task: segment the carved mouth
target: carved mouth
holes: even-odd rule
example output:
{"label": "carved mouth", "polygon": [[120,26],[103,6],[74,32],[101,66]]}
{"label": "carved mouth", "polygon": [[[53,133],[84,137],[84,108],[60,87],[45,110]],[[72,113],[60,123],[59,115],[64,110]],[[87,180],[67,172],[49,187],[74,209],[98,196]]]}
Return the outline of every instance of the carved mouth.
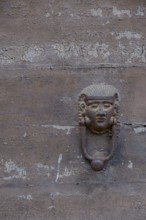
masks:
{"label": "carved mouth", "polygon": [[96,116],[96,122],[101,123],[105,122],[106,118],[101,116]]}

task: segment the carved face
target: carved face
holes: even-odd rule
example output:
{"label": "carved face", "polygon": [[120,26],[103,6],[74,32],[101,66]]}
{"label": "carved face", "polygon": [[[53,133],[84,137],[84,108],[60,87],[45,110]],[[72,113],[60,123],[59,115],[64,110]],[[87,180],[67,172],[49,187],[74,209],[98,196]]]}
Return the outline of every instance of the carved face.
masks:
{"label": "carved face", "polygon": [[97,133],[105,133],[115,122],[115,112],[114,97],[112,98],[107,98],[109,97],[103,98],[101,97],[97,99],[93,99],[89,97],[87,98],[89,99],[85,100],[85,107],[84,116],[85,124],[92,132]]}
{"label": "carved face", "polygon": [[109,133],[111,133],[112,127],[113,125],[117,124],[118,116],[119,99],[119,95],[117,91],[114,87],[110,85],[99,84],[97,85],[91,85],[83,89],[80,94],[79,99],[78,105],[79,109],[79,123],[81,126],[85,126],[89,128],[91,132],[99,134],[102,134],[109,131]]}

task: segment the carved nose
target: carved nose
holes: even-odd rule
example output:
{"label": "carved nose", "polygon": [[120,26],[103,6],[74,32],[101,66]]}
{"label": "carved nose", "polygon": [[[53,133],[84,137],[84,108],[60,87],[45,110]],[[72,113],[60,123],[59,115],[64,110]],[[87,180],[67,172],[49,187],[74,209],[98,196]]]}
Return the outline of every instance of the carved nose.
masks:
{"label": "carved nose", "polygon": [[101,108],[100,106],[99,109],[98,108],[96,114],[101,116],[105,116],[106,114],[103,110],[102,106]]}
{"label": "carved nose", "polygon": [[96,113],[98,114],[96,115],[105,116],[106,116],[106,113],[102,111],[100,111]]}

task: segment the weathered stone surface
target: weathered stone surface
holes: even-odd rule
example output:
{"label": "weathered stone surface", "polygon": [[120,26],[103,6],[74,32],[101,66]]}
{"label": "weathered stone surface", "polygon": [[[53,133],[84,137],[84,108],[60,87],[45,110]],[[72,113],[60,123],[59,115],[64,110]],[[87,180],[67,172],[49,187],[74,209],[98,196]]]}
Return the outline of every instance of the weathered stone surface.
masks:
{"label": "weathered stone surface", "polygon": [[[108,215],[110,219],[122,219],[124,214],[125,218],[133,219],[134,216],[140,215],[143,220],[145,215],[145,199],[143,191],[146,179],[145,178],[146,167],[145,160],[145,128],[143,124],[145,121],[145,102],[141,99],[145,93],[145,70],[142,68],[105,68],[82,70],[54,70],[35,68],[20,68],[12,67],[3,68],[0,79],[0,91],[1,97],[0,102],[1,140],[0,138],[1,152],[0,168],[1,182],[1,193],[3,200],[1,211],[1,219],[27,219],[43,219],[49,217],[53,219],[93,219],[98,216],[102,219],[106,219]],[[82,88],[92,83],[100,83],[102,82],[115,85],[121,94],[121,133],[119,141],[119,146],[112,161],[107,164],[104,171],[97,173],[92,170],[89,163],[83,158],[80,146],[80,140],[79,129],[77,125],[77,97]],[[138,215],[137,212],[133,207],[141,207]],[[119,200],[116,204],[116,212],[112,211],[115,206],[115,200]],[[93,149],[89,142],[89,150]],[[90,211],[84,212],[84,208]],[[100,207],[98,212],[96,207]],[[137,123],[142,125],[136,126]]]}
{"label": "weathered stone surface", "polygon": [[[0,134],[0,220],[96,220],[146,220],[146,214],[146,174],[146,134],[146,104],[145,100],[146,88],[146,42],[145,37],[146,1],[130,1],[98,0],[84,1],[76,0],[48,1],[0,0]],[[79,92],[89,84],[107,83],[117,88],[121,96],[120,114],[121,118],[121,130],[118,147],[112,160],[108,162],[103,171],[97,172],[92,170],[89,163],[83,157],[80,145],[80,135],[77,114],[77,100]],[[88,150],[92,153],[96,147],[100,146],[101,140],[89,135],[88,144]]]}
{"label": "weathered stone surface", "polygon": [[27,132],[23,136],[24,127],[19,128],[13,127],[13,131],[15,135],[10,132],[9,138],[5,139],[5,143],[1,143],[1,198],[0,219],[43,219],[49,217],[52,219],[93,219],[99,217],[99,219],[115,219],[123,219],[123,213],[125,218],[135,219],[137,218],[144,219],[145,215],[145,207],[146,203],[145,198],[145,174],[146,170],[145,157],[145,134],[141,134],[135,135],[133,130],[122,129],[121,134],[120,146],[111,162],[107,166],[105,170],[99,173],[93,171],[88,163],[82,157],[79,141],[78,129],[72,129],[69,135],[66,131],[61,131],[55,128],[27,128]]}
{"label": "weathered stone surface", "polygon": [[[119,146],[113,159],[107,166],[104,172],[97,173],[91,170],[90,165],[83,159],[80,145],[79,128],[73,128],[68,130],[62,127],[54,128],[42,128],[41,126],[35,127],[23,127],[25,126],[17,127],[13,126],[4,130],[4,135],[1,135],[1,181],[4,183],[8,183],[15,180],[19,181],[23,180],[27,182],[33,182],[34,185],[40,184],[46,181],[52,182],[67,183],[82,182],[97,183],[117,181],[122,182],[132,182],[145,181],[145,172],[146,168],[145,159],[145,133],[135,135],[134,131],[122,128],[119,142]],[[90,146],[87,148],[93,151],[93,147]],[[6,132],[10,134],[6,138]],[[88,145],[92,145],[90,141]],[[98,144],[98,137],[96,141]]]}
{"label": "weathered stone surface", "polygon": [[[136,220],[139,219],[144,220],[146,215],[145,208],[146,203],[145,196],[145,187],[138,184],[133,186],[128,184],[120,184],[113,183],[112,185],[108,185],[90,184],[86,183],[86,184],[75,185],[75,184],[64,186],[65,187],[54,185],[55,189],[54,195],[53,192],[53,188],[45,187],[25,187],[25,190],[20,189],[18,187],[12,190],[7,188],[7,192],[4,197],[2,195],[3,201],[1,207],[0,218],[8,220],[11,218],[16,219],[32,219],[43,220],[44,218],[48,218],[52,220],[61,219],[67,219],[78,220],[89,219],[94,220],[95,218],[102,219],[113,219],[117,220],[128,219],[132,219]],[[143,194],[140,192],[143,191]]]}
{"label": "weathered stone surface", "polygon": [[87,1],[83,3],[79,1],[56,1],[49,2],[45,0],[40,4],[40,0],[33,3],[30,1],[1,1],[0,6],[0,21],[1,31],[0,40],[1,42],[0,57],[1,64],[5,64],[24,63],[28,62],[38,65],[38,62],[45,65],[47,63],[57,65],[75,65],[77,66],[89,64],[94,65],[98,63],[111,64],[117,64],[138,65],[146,63],[146,58],[145,37],[146,33],[145,28],[145,20],[146,16],[145,9],[146,4],[145,1],[138,2],[133,0],[129,5],[125,0],[121,3],[113,1],[98,1],[98,5],[96,1]]}

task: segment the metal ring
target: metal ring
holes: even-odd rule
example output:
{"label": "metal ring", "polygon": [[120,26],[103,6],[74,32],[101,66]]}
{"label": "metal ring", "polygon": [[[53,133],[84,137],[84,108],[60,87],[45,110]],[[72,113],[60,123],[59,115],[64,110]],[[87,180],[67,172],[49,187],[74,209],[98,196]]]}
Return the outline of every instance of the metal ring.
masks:
{"label": "metal ring", "polygon": [[112,127],[112,146],[111,151],[108,156],[103,157],[99,157],[95,158],[88,153],[87,149],[87,145],[86,130],[87,129],[86,126],[82,126],[81,129],[81,144],[82,150],[84,155],[87,160],[91,161],[91,166],[95,171],[99,171],[103,169],[105,162],[109,161],[113,156],[114,153],[117,146],[117,142],[116,127],[114,124]]}

